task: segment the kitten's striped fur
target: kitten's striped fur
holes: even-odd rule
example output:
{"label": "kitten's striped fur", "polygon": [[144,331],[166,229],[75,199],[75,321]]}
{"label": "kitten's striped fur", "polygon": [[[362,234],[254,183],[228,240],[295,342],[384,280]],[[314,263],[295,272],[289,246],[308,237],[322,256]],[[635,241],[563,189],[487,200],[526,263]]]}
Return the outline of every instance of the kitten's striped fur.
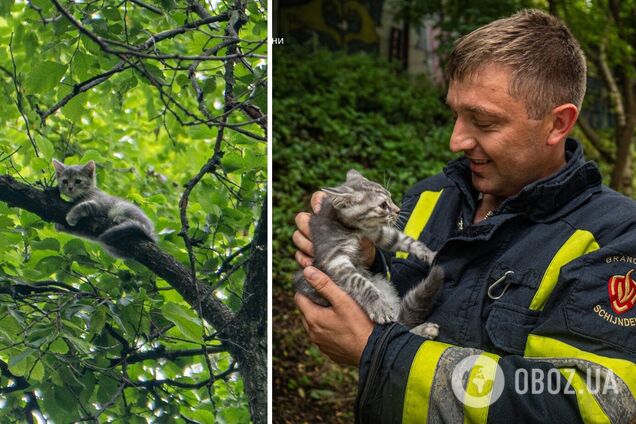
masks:
{"label": "kitten's striped fur", "polygon": [[[394,227],[399,215],[399,208],[394,204],[388,191],[380,185],[365,178],[357,171],[349,170],[345,183],[338,187],[322,189],[326,194],[319,211],[310,219],[310,228],[314,251],[314,265],[327,274],[355,300],[375,323],[386,323],[398,320],[413,329],[415,333],[432,339],[438,335],[437,324],[423,323],[422,318],[428,314],[433,296],[438,290],[443,280],[441,269],[434,267],[427,279],[420,283],[407,294],[402,304],[393,285],[382,276],[370,273],[363,265],[359,245],[361,239],[367,236],[377,247],[391,252],[404,251],[428,263],[432,262],[434,253],[422,243],[404,234]],[[296,290],[309,297],[316,303],[329,307],[328,302],[307,283],[300,272],[296,277],[295,285]]]}

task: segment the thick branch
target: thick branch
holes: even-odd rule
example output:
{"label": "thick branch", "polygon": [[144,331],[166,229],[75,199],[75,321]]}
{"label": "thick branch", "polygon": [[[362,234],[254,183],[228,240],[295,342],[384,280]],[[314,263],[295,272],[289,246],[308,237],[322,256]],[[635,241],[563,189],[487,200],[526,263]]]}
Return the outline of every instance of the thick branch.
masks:
{"label": "thick branch", "polygon": [[260,218],[256,228],[251,246],[250,258],[246,270],[246,276],[243,293],[244,293],[243,305],[238,317],[245,316],[248,322],[252,322],[262,326],[259,330],[265,331],[265,320],[267,312],[267,217],[267,198],[265,197],[262,205]]}
{"label": "thick branch", "polygon": [[626,120],[625,110],[621,93],[607,61],[606,48],[604,44],[601,44],[599,48],[599,56],[593,56],[592,59],[604,80],[614,107],[618,126],[625,126]]}
{"label": "thick branch", "polygon": [[[171,256],[162,250],[154,243],[142,238],[134,238],[130,237],[119,241],[113,245],[117,250],[128,252],[131,257],[171,284],[184,298],[189,304],[194,306],[201,302],[203,318],[217,329],[226,327],[234,318],[233,312],[215,297],[210,287],[198,282],[194,285],[189,270]],[[65,216],[73,204],[60,199],[57,189],[50,189],[43,191],[17,181],[9,175],[0,176],[0,200],[5,202],[10,206],[24,209],[36,214],[46,221],[65,224]],[[89,222],[85,219],[80,221],[74,230],[88,238],[94,239],[112,225],[106,218],[96,217]]]}
{"label": "thick branch", "polygon": [[203,355],[213,353],[225,352],[227,349],[221,346],[207,346],[206,349],[167,350],[165,346],[161,345],[160,347],[154,350],[136,353],[123,358],[111,359],[111,367],[118,365],[124,361],[128,364],[142,362],[146,360],[164,359],[173,360],[179,358]]}
{"label": "thick branch", "polygon": [[597,132],[593,129],[588,120],[584,116],[580,115],[578,118],[577,122],[580,128],[590,143],[598,152],[604,161],[610,163],[614,162],[614,157],[612,153],[602,146],[603,144],[601,139]]}

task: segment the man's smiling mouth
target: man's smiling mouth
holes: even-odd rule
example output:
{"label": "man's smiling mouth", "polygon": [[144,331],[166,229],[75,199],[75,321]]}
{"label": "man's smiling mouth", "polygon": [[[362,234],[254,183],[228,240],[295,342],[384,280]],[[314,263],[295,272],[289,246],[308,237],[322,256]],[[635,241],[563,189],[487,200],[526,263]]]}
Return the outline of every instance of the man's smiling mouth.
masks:
{"label": "man's smiling mouth", "polygon": [[479,165],[486,164],[491,162],[491,160],[487,159],[479,159],[469,158],[470,161],[474,164]]}

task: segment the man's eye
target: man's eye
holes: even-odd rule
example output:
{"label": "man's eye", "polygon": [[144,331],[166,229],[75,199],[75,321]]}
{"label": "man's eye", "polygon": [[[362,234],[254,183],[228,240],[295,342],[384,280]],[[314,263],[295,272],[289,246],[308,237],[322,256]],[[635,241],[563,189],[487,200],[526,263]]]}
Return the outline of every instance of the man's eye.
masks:
{"label": "man's eye", "polygon": [[487,122],[482,122],[477,121],[473,122],[474,126],[481,129],[488,129],[493,127],[494,125],[493,123]]}

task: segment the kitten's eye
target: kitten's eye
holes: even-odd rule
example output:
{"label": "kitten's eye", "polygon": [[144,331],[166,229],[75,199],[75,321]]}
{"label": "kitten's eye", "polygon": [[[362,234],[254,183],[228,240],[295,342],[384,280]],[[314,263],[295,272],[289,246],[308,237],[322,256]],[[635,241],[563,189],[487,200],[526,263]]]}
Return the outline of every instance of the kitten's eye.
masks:
{"label": "kitten's eye", "polygon": [[383,202],[380,206],[381,208],[386,210],[390,210],[391,208],[387,201]]}
{"label": "kitten's eye", "polygon": [[64,185],[68,184],[68,180],[67,179],[63,179],[62,182]]}
{"label": "kitten's eye", "polygon": [[79,179],[75,179],[75,184],[80,184],[81,182],[81,180]]}

